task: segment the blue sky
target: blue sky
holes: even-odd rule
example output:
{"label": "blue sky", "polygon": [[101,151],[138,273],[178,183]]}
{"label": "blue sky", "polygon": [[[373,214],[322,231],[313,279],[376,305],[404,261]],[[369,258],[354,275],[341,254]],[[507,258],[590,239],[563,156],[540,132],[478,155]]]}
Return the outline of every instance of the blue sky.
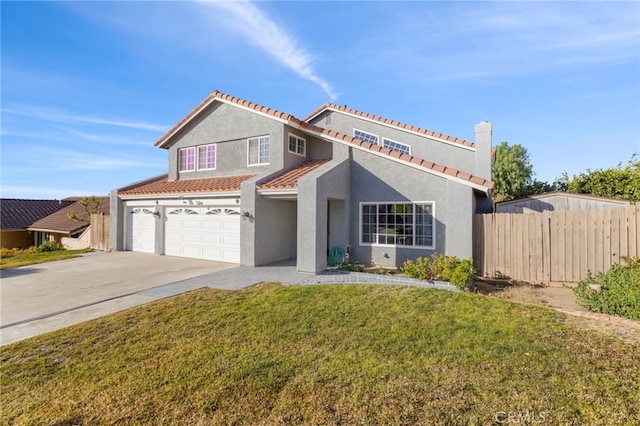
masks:
{"label": "blue sky", "polygon": [[152,144],[214,89],[301,117],[328,101],[473,141],[475,124],[485,119],[493,122],[493,142],[521,143],[528,151],[537,179],[551,181],[565,171],[570,175],[627,162],[640,148],[640,2],[296,2],[1,2],[1,193],[4,198],[59,198],[76,195],[105,194],[113,188],[167,172],[167,153]]}

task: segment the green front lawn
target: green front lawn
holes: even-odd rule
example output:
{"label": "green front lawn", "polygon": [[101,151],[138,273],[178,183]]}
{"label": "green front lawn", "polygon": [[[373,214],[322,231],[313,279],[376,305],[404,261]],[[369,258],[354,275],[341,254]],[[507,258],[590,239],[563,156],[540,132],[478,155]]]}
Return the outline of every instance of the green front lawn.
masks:
{"label": "green front lawn", "polygon": [[90,249],[82,249],[80,250],[63,250],[39,253],[19,254],[15,256],[0,259],[0,269],[6,269],[54,261],[77,257],[82,254],[93,251]]}
{"label": "green front lawn", "polygon": [[136,308],[56,332],[0,348],[2,424],[469,424],[495,424],[519,417],[519,424],[635,424],[640,416],[640,348],[578,326],[580,321],[568,321],[565,315],[543,308],[512,303],[472,294],[402,287],[354,285],[286,286],[264,283],[236,293],[204,289]]}

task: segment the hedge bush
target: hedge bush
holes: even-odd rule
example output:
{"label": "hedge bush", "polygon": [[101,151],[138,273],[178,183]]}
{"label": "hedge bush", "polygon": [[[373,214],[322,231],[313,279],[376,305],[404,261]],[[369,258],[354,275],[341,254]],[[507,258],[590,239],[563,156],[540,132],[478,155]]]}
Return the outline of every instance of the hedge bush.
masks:
{"label": "hedge bush", "polygon": [[423,280],[436,280],[447,281],[454,285],[461,290],[466,289],[468,283],[472,281],[475,276],[476,272],[471,259],[460,259],[455,256],[446,256],[434,253],[431,257],[418,257],[415,261],[411,260],[407,260],[400,269],[411,278]]}
{"label": "hedge bush", "polygon": [[60,243],[54,240],[48,240],[43,243],[36,248],[36,252],[39,253],[57,251],[61,250],[65,250],[64,246]]}
{"label": "hedge bush", "polygon": [[[587,279],[582,280],[574,290],[580,304],[592,311],[623,317],[635,320],[640,320],[640,257],[628,258],[624,258],[626,264],[622,265],[614,264],[606,274],[600,273],[594,276],[589,272]],[[601,285],[601,291],[593,290],[590,285]]]}

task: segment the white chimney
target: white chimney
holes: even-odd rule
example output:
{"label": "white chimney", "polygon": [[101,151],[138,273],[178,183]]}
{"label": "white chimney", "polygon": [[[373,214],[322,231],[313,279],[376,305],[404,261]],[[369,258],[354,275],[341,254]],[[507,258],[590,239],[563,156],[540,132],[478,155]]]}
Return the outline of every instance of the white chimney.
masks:
{"label": "white chimney", "polygon": [[492,156],[492,122],[484,121],[475,125],[476,145],[475,176],[481,177],[486,179],[491,180]]}

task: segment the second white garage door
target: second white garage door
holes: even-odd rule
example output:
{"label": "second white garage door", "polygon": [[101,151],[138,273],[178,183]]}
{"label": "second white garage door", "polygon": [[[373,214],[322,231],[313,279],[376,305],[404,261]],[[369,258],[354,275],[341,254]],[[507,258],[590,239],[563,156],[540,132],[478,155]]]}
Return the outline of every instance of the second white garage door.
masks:
{"label": "second white garage door", "polygon": [[236,263],[240,263],[240,210],[236,207],[206,207],[202,208],[182,207],[166,208],[165,239],[165,254],[168,255]]}

